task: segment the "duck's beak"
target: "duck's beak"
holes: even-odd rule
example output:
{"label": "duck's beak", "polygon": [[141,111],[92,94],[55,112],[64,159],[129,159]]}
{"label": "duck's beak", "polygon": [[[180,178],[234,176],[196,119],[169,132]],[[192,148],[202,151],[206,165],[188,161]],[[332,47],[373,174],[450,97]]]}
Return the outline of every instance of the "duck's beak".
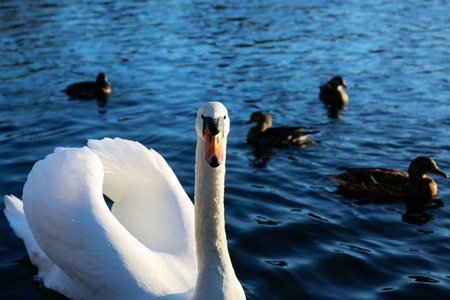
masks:
{"label": "duck's beak", "polygon": [[252,123],[252,120],[249,120],[245,123],[248,124]]}
{"label": "duck's beak", "polygon": [[223,133],[222,129],[219,129],[218,134],[212,135],[207,125],[204,134],[205,142],[206,146],[205,153],[205,158],[207,162],[210,166],[215,168],[219,166],[223,161]]}
{"label": "duck's beak", "polygon": [[105,83],[102,87],[102,91],[106,94],[110,94],[111,93],[111,89],[108,83]]}
{"label": "duck's beak", "polygon": [[345,79],[343,79],[342,84],[346,89],[349,89],[347,85],[346,84]]}
{"label": "duck's beak", "polygon": [[432,173],[446,178],[449,178],[449,175],[443,172],[439,169],[436,170]]}

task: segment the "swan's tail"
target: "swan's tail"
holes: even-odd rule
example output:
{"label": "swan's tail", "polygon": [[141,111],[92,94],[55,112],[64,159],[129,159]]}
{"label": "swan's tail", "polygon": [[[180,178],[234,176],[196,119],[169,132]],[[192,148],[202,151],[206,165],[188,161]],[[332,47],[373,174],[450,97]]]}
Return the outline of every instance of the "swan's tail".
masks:
{"label": "swan's tail", "polygon": [[39,268],[39,277],[44,279],[55,266],[53,262],[46,255],[39,246],[34,237],[26,218],[23,207],[23,202],[13,195],[5,195],[4,198],[6,208],[4,209],[4,213],[11,227],[16,235],[23,240],[32,264]]}

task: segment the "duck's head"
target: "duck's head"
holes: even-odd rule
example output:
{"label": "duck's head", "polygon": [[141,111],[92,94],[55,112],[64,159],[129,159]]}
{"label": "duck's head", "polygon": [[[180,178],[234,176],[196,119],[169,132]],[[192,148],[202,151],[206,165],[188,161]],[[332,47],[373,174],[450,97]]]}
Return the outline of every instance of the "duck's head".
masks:
{"label": "duck's head", "polygon": [[111,92],[111,88],[110,88],[106,74],[102,73],[100,73],[97,75],[96,82],[97,86],[101,89],[102,92],[106,94],[110,94]]}
{"label": "duck's head", "polygon": [[203,105],[198,111],[196,121],[196,129],[199,141],[203,141],[205,145],[205,159],[210,166],[215,168],[222,164],[225,160],[226,152],[226,146],[227,138],[230,128],[230,121],[228,116],[228,112],[224,105],[218,102],[210,102]]}
{"label": "duck's head", "polygon": [[341,76],[336,76],[331,79],[330,80],[329,82],[333,88],[338,88],[336,87],[342,86],[346,88],[348,88],[348,86],[346,84],[345,79]]}
{"label": "duck's head", "polygon": [[433,159],[429,157],[423,156],[422,157],[418,157],[413,160],[410,165],[408,171],[410,178],[414,178],[418,179],[423,178],[428,174],[434,174],[447,178],[450,176],[440,170]]}
{"label": "duck's head", "polygon": [[249,121],[247,121],[247,125],[249,123],[253,123],[256,125],[261,125],[265,124],[265,127],[269,127],[272,126],[272,121],[271,116],[267,113],[260,111],[259,111],[252,113],[252,114]]}

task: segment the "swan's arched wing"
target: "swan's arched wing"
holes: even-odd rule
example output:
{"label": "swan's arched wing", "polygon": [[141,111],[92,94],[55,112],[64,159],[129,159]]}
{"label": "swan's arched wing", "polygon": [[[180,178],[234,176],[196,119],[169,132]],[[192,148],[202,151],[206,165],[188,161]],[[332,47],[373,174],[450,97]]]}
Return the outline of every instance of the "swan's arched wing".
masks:
{"label": "swan's arched wing", "polygon": [[[58,268],[60,276],[48,276],[43,278],[46,286],[54,289],[72,298],[99,299],[140,299],[158,297],[171,294],[188,292],[195,285],[196,271],[194,262],[194,269],[182,259],[174,255],[149,250],[127,231],[110,212],[102,197],[103,167],[98,157],[91,149],[85,147],[81,149],[57,149],[43,160],[36,163],[29,175],[24,188],[24,212],[32,234],[42,251]],[[19,218],[23,219],[18,208]]]}
{"label": "swan's arched wing", "polygon": [[101,160],[104,168],[104,174],[103,193],[114,201],[112,211],[115,216],[127,229],[134,236],[150,249],[154,251],[167,253],[192,259],[194,270],[196,261],[194,230],[194,211],[192,203],[173,172],[167,163],[156,151],[148,149],[139,143],[121,139],[105,139],[101,140],[90,140],[88,144]]}
{"label": "swan's arched wing", "polygon": [[[114,248],[114,238],[104,234],[106,230],[116,234],[118,222],[112,216],[102,198],[102,189],[103,172],[101,162],[97,157],[88,147],[78,149],[58,148],[44,159],[36,163],[29,174],[23,190],[23,203],[24,215],[33,237],[26,237],[27,252],[38,253],[37,259],[31,260],[39,269],[39,275],[43,280],[46,287],[51,288],[73,299],[89,298],[104,286],[110,285],[112,279],[104,274],[113,270],[117,272],[117,276],[125,282],[132,283],[132,279],[126,271],[117,252]],[[125,233],[114,235],[122,237],[126,240],[133,240]],[[112,291],[104,289],[106,293]]]}

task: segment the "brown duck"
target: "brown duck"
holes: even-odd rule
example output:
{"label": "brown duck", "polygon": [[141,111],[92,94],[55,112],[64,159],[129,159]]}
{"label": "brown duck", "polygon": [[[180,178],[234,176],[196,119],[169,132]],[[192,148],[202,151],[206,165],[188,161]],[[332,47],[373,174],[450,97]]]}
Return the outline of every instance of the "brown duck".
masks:
{"label": "brown duck", "polygon": [[312,142],[308,140],[308,136],[319,131],[310,131],[306,132],[302,130],[308,127],[278,127],[268,128],[272,126],[272,120],[270,114],[260,111],[252,113],[250,120],[246,123],[253,123],[255,124],[249,131],[247,135],[247,142],[254,144],[279,147],[288,147],[303,144],[307,142]]}
{"label": "brown duck", "polygon": [[86,82],[75,83],[68,86],[64,91],[69,95],[75,98],[82,99],[92,99],[106,96],[111,93],[111,89],[108,82],[107,76],[103,73],[98,73],[97,77],[95,82],[88,81]]}
{"label": "brown duck", "polygon": [[341,76],[336,76],[331,79],[325,84],[320,87],[319,99],[325,104],[334,107],[342,107],[348,102],[349,98],[347,94],[343,88],[348,88],[346,84],[345,79]]}
{"label": "brown duck", "polygon": [[435,198],[437,193],[437,185],[433,179],[425,175],[430,174],[436,174],[448,178],[449,176],[440,170],[432,158],[423,156],[424,157],[418,157],[412,161],[409,167],[408,173],[403,171],[391,168],[341,168],[348,172],[340,174],[330,174],[326,176],[339,183],[341,191],[347,191],[361,193],[368,196],[380,196],[410,199],[418,199],[427,200]]}

